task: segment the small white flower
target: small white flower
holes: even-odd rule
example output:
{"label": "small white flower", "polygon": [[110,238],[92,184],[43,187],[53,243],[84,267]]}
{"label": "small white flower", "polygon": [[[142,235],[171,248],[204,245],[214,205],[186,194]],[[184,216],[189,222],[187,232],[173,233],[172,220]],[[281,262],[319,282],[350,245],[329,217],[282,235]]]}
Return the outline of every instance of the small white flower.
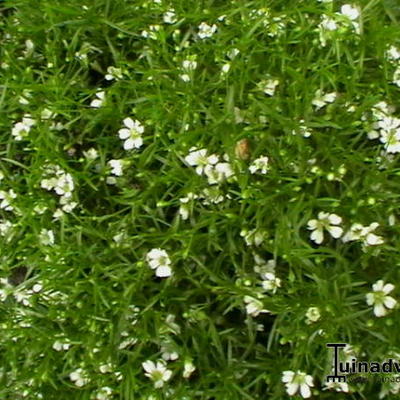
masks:
{"label": "small white flower", "polygon": [[266,272],[268,273],[263,274],[263,278],[262,285],[263,289],[267,291],[271,291],[272,293],[276,293],[277,288],[281,287],[281,279],[277,278],[275,274],[271,272]]}
{"label": "small white flower", "polygon": [[299,390],[302,398],[308,398],[311,396],[311,392],[310,387],[314,387],[312,376],[306,374],[306,373],[299,371],[295,372],[291,371],[284,371],[283,374],[282,380],[285,384],[287,393],[291,396],[295,395]]}
{"label": "small white flower", "polygon": [[194,58],[192,59],[187,59],[182,62],[182,68],[186,71],[192,71],[196,69],[197,67],[197,62]]}
{"label": "small white flower", "polygon": [[390,130],[381,130],[380,133],[380,141],[385,144],[385,148],[388,154],[389,153],[399,153],[400,151],[400,126],[399,128]]}
{"label": "small white flower", "polygon": [[375,316],[380,317],[387,315],[387,309],[392,309],[396,306],[397,302],[394,298],[388,295],[395,287],[394,285],[389,283],[385,284],[384,280],[379,280],[372,286],[373,292],[367,293],[366,298],[367,304],[370,306],[374,305],[374,312]]}
{"label": "small white flower", "polygon": [[122,176],[123,174],[124,161],[120,159],[113,159],[108,162],[108,164],[111,168],[111,173],[117,176]]}
{"label": "small white flower", "polygon": [[253,163],[249,166],[249,170],[251,174],[255,174],[256,172],[260,172],[261,174],[265,174],[268,172],[269,166],[269,158],[266,156],[262,156],[253,161]]}
{"label": "small white flower", "polygon": [[323,94],[322,90],[317,90],[314,99],[313,98],[312,103],[316,108],[317,110],[324,107],[329,103],[333,103],[337,97],[337,93],[336,92],[332,92],[324,94]]}
{"label": "small white flower", "polygon": [[253,317],[257,317],[260,313],[269,313],[269,310],[264,309],[263,307],[263,303],[259,300],[253,297],[249,296],[244,296],[244,301],[246,304],[246,310],[247,314]]}
{"label": "small white flower", "polygon": [[143,144],[142,134],[144,133],[144,128],[138,120],[135,121],[128,117],[123,120],[123,124],[124,124],[126,128],[123,128],[118,131],[120,139],[124,140],[124,144],[123,146],[125,150],[130,150],[134,148],[140,148]]}
{"label": "small white flower", "polygon": [[331,382],[326,382],[325,381],[323,390],[334,390],[338,392],[343,392],[348,393],[349,391],[349,387],[347,383],[345,382],[333,382],[329,381]]}
{"label": "small white flower", "polygon": [[306,323],[309,324],[310,324],[319,320],[321,315],[320,316],[320,311],[318,307],[309,307],[306,313]]}
{"label": "small white flower", "polygon": [[328,31],[332,31],[337,30],[338,27],[334,19],[330,18],[326,15],[323,15],[322,18],[321,23],[320,21],[319,27],[323,29]]}
{"label": "small white flower", "polygon": [[212,37],[217,30],[217,26],[214,24],[211,26],[204,22],[203,22],[199,25],[198,29],[199,29],[198,33],[198,37],[201,39],[209,38]]}
{"label": "small white flower", "polygon": [[81,387],[82,387],[89,382],[89,380],[86,376],[85,370],[84,372],[82,368],[78,368],[78,369],[72,372],[71,372],[69,376],[71,381],[73,381],[76,386]]}
{"label": "small white flower", "polygon": [[63,350],[65,351],[69,349],[71,345],[70,343],[66,342],[62,342],[57,340],[53,343],[52,348],[57,351],[61,351]]}
{"label": "small white flower", "polygon": [[163,18],[164,23],[169,24],[173,24],[178,21],[174,9],[171,9],[164,13]]}
{"label": "small white flower", "polygon": [[1,199],[0,205],[0,209],[3,209],[7,211],[12,211],[14,208],[12,204],[13,200],[18,196],[16,194],[11,188],[8,192],[4,191],[0,191],[0,201]]}
{"label": "small white flower", "polygon": [[196,172],[198,175],[202,175],[207,167],[209,167],[218,163],[218,156],[213,154],[209,156],[207,154],[207,149],[202,149],[198,150],[195,148],[190,148],[189,153],[185,158],[186,163],[192,166],[196,166]]}
{"label": "small white flower", "polygon": [[395,71],[393,75],[393,82],[396,86],[400,87],[400,65]]}
{"label": "small white flower", "polygon": [[151,269],[155,269],[156,276],[161,277],[168,277],[172,275],[172,270],[170,266],[171,261],[166,251],[158,248],[155,248],[147,253],[146,258],[149,265]]}
{"label": "small white flower", "polygon": [[266,95],[273,96],[275,92],[278,85],[279,85],[279,81],[276,79],[267,79],[269,80],[264,80],[259,83],[258,86]]}
{"label": "small white flower", "polygon": [[98,390],[95,396],[95,400],[107,400],[111,398],[113,391],[110,387],[104,386]]}
{"label": "small white flower", "polygon": [[39,237],[41,244],[46,245],[44,246],[54,245],[55,240],[53,231],[51,230],[42,229],[40,233]]}
{"label": "small white flower", "polygon": [[99,155],[97,150],[95,148],[91,148],[86,151],[83,151],[83,153],[84,157],[88,160],[93,160],[97,159]]}
{"label": "small white flower", "polygon": [[172,350],[171,346],[169,343],[165,343],[167,344],[162,345],[160,350],[162,354],[161,356],[164,361],[174,361],[178,359],[179,358],[179,354],[176,351]]}
{"label": "small white flower", "polygon": [[222,66],[221,70],[221,74],[224,75],[228,73],[230,71],[231,65],[230,63],[226,63]]}
{"label": "small white flower", "polygon": [[103,91],[97,91],[95,95],[97,98],[91,101],[90,106],[90,107],[95,108],[99,108],[103,106],[105,102],[105,92]]}
{"label": "small white flower", "polygon": [[385,243],[384,242],[382,237],[374,234],[373,232],[380,226],[376,221],[368,226],[364,226],[358,223],[355,223],[351,226],[349,231],[343,236],[342,241],[345,242],[361,240],[363,244],[365,246],[377,245]]}
{"label": "small white flower", "polygon": [[313,231],[311,234],[310,239],[316,243],[321,244],[324,238],[324,229],[330,233],[333,238],[337,239],[342,235],[343,231],[342,227],[336,226],[342,222],[342,218],[335,214],[331,214],[323,212],[319,212],[318,219],[313,219],[308,221],[308,229]]}
{"label": "small white flower", "polygon": [[400,50],[394,46],[391,46],[387,52],[386,53],[386,57],[391,61],[395,61],[400,60]]}
{"label": "small white flower", "polygon": [[236,48],[234,48],[230,50],[226,53],[228,58],[230,58],[232,61],[240,52],[240,50]]}
{"label": "small white flower", "polygon": [[151,379],[154,383],[155,388],[159,388],[163,387],[165,382],[166,382],[170,379],[172,375],[172,371],[167,369],[164,360],[157,361],[156,365],[153,361],[148,360],[144,362],[143,361],[142,366],[145,371],[145,376]]}
{"label": "small white flower", "polygon": [[347,17],[352,21],[356,19],[360,16],[360,11],[358,7],[353,7],[353,6],[349,4],[346,4],[341,7],[341,14]]}
{"label": "small white flower", "polygon": [[187,379],[188,378],[189,378],[196,369],[191,360],[187,359],[186,361],[185,359],[184,366],[183,377]]}
{"label": "small white flower", "polygon": [[13,225],[10,221],[6,220],[1,220],[0,223],[0,236],[5,237],[9,235],[12,229]]}
{"label": "small white flower", "polygon": [[105,75],[105,79],[108,80],[118,80],[123,78],[123,76],[121,68],[118,68],[111,66],[107,68],[107,74]]}
{"label": "small white flower", "polygon": [[211,185],[212,184],[216,184],[221,183],[229,178],[234,175],[233,169],[229,163],[225,162],[226,163],[218,163],[214,166],[206,166],[205,171],[205,173],[208,179],[208,183]]}
{"label": "small white flower", "polygon": [[189,203],[190,201],[195,199],[199,197],[196,194],[192,193],[187,193],[189,194],[185,197],[179,199],[179,200],[181,204],[179,210],[179,214],[181,215],[182,219],[183,220],[187,220],[189,216],[190,209],[190,205]]}
{"label": "small white flower", "polygon": [[248,231],[247,229],[243,229],[240,233],[240,236],[244,238],[245,241],[248,246],[254,245],[258,247],[262,244],[266,237],[266,232],[262,230],[259,230],[255,229]]}
{"label": "small white flower", "polygon": [[34,126],[36,122],[36,121],[32,119],[29,115],[25,115],[22,120],[21,122],[17,122],[12,129],[11,135],[15,137],[15,140],[20,141],[27,137],[33,125]]}

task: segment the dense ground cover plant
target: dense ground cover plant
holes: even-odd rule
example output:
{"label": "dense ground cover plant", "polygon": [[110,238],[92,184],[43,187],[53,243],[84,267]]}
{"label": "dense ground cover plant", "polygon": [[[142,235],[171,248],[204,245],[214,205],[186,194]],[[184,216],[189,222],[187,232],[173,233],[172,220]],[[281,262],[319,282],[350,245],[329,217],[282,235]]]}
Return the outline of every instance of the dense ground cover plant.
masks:
{"label": "dense ground cover plant", "polygon": [[5,399],[160,399],[199,400],[315,398],[397,398],[400,382],[381,383],[376,379],[335,385],[325,383],[333,362],[325,343],[348,342],[344,354],[350,359],[385,361],[388,357],[400,358],[398,295],[399,266],[400,128],[400,6],[395,0],[375,0],[350,3],[325,0],[262,1],[100,0],[10,0],[1,2],[0,117],[0,398]]}

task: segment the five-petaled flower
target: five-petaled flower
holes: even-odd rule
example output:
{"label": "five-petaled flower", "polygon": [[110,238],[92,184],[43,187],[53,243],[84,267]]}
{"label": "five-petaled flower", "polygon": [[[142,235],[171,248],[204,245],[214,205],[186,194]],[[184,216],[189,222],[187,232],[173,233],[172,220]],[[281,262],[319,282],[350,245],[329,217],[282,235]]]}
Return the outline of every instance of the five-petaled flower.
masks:
{"label": "five-petaled flower", "polygon": [[342,227],[337,226],[342,222],[342,218],[335,214],[331,214],[324,212],[319,212],[318,219],[313,219],[308,221],[308,229],[312,231],[310,237],[316,244],[321,244],[324,239],[324,228],[330,233],[333,238],[337,239],[342,235],[343,231]]}
{"label": "five-petaled flower", "polygon": [[134,148],[140,148],[143,144],[142,134],[144,133],[144,128],[141,123],[137,120],[133,120],[128,117],[123,120],[123,124],[126,126],[118,131],[120,139],[124,140],[124,144],[123,146],[125,150],[130,150]]}
{"label": "five-petaled flower", "polygon": [[378,280],[372,287],[373,291],[367,294],[366,297],[367,304],[374,307],[374,312],[375,316],[380,317],[387,315],[387,309],[393,309],[398,302],[392,297],[388,295],[395,287],[394,285],[389,283],[385,284],[383,280]]}
{"label": "five-petaled flower", "polygon": [[291,371],[284,371],[283,373],[282,382],[284,382],[286,387],[287,393],[291,396],[295,395],[298,390],[303,398],[308,398],[311,396],[311,392],[310,387],[314,387],[313,381],[313,377],[303,372],[299,371],[295,372]]}
{"label": "five-petaled flower", "polygon": [[214,154],[208,155],[206,149],[202,149],[198,150],[195,148],[191,148],[188,155],[185,158],[186,163],[192,166],[196,166],[195,170],[198,175],[202,175],[205,171],[211,169],[213,165],[217,164],[219,160],[218,156]]}
{"label": "five-petaled flower", "polygon": [[168,277],[172,275],[172,270],[170,266],[171,261],[166,251],[159,248],[155,248],[147,253],[146,258],[149,265],[151,269],[155,269],[155,273],[157,277]]}
{"label": "five-petaled flower", "polygon": [[163,387],[164,383],[170,379],[172,375],[172,371],[166,368],[166,364],[163,360],[157,361],[156,365],[152,360],[148,360],[142,363],[143,369],[146,371],[144,375],[154,381],[155,388],[159,388]]}

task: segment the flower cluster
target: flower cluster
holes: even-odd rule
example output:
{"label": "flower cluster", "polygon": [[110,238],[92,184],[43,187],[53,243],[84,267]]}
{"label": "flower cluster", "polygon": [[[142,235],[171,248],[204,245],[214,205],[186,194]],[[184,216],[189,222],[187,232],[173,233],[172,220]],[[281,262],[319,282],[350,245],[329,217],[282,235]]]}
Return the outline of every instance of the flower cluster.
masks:
{"label": "flower cluster", "polygon": [[72,194],[75,188],[74,181],[72,175],[66,172],[60,167],[56,165],[49,164],[44,167],[44,177],[41,182],[41,187],[49,191],[53,190],[56,194],[60,196],[60,200],[61,210],[60,209],[56,211],[56,216],[62,215],[62,212],[70,213],[76,206],[78,204],[74,201],[72,201]]}

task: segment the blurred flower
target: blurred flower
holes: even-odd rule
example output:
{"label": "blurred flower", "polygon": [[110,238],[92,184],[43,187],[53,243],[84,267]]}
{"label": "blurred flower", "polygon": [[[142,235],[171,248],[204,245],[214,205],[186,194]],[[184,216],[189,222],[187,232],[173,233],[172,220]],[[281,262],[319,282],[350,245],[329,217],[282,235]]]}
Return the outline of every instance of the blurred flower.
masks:
{"label": "blurred flower", "polygon": [[209,38],[213,36],[213,35],[217,30],[217,26],[214,24],[211,26],[204,22],[203,22],[199,25],[198,29],[199,29],[198,33],[198,37],[201,39]]}

